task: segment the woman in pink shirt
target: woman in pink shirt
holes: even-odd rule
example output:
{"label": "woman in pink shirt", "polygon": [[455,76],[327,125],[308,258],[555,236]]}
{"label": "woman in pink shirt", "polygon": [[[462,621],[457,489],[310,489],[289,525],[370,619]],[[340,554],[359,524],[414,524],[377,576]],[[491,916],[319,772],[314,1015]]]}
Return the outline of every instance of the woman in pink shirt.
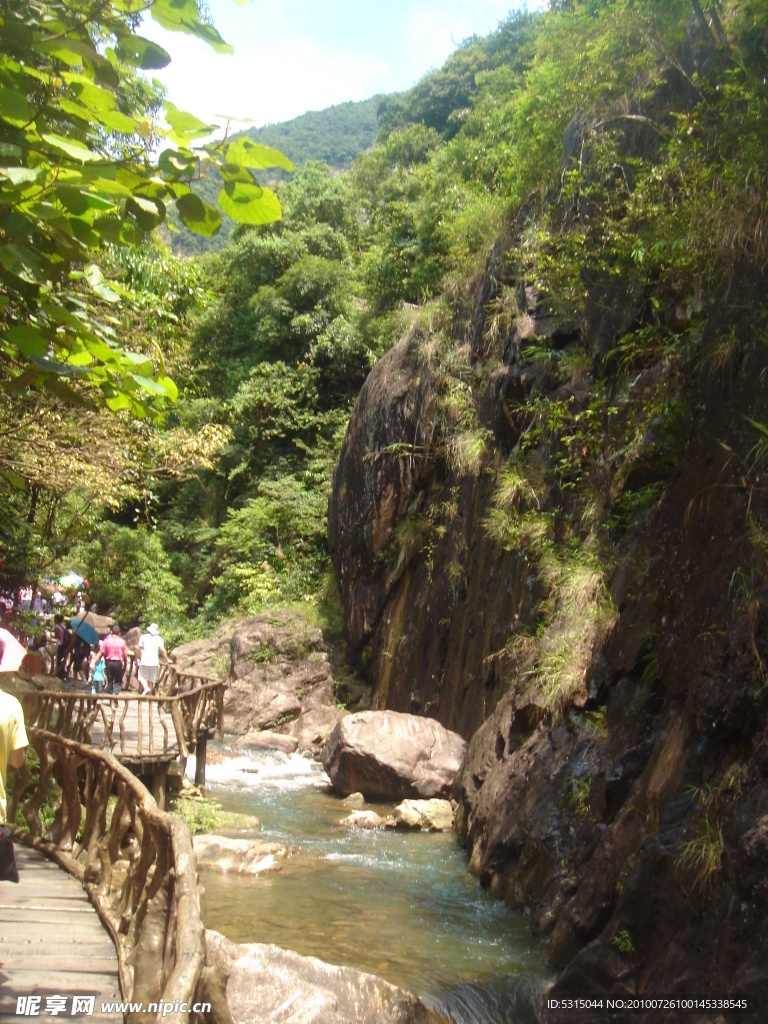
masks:
{"label": "woman in pink shirt", "polygon": [[115,624],[111,628],[111,634],[106,637],[102,643],[100,652],[96,663],[103,658],[105,662],[107,681],[106,692],[115,695],[120,693],[123,678],[127,663],[127,647],[124,640],[120,635],[119,625]]}

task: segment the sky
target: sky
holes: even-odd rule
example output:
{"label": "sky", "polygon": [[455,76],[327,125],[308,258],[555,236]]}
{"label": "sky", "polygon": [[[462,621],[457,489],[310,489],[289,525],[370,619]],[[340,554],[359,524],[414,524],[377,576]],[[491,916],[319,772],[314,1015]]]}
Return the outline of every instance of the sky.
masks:
{"label": "sky", "polygon": [[[221,36],[234,47],[234,55],[220,55],[203,43],[179,33],[169,33],[147,19],[140,32],[164,46],[173,59],[169,67],[153,74],[167,87],[169,101],[210,123],[221,123],[228,118],[239,127],[279,122],[339,103],[407,89],[431,69],[439,67],[462,40],[474,34],[488,35],[522,0],[248,0],[243,6],[232,0],[209,0],[210,13]],[[531,1],[530,10],[544,5]]]}

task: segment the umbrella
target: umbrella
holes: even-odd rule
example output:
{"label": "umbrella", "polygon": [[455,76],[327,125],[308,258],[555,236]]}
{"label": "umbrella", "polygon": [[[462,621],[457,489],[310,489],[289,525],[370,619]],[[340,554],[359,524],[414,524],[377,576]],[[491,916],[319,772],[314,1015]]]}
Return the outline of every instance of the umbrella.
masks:
{"label": "umbrella", "polygon": [[58,579],[58,584],[66,588],[74,588],[81,587],[85,582],[84,578],[75,573],[70,571]]}
{"label": "umbrella", "polygon": [[85,643],[94,646],[98,646],[100,639],[96,629],[89,623],[83,619],[79,618],[74,618],[70,624],[75,634],[81,638]]}
{"label": "umbrella", "polygon": [[0,627],[0,640],[4,646],[3,654],[0,663],[0,671],[17,671],[19,668],[23,659],[27,652],[21,643],[6,629]]}

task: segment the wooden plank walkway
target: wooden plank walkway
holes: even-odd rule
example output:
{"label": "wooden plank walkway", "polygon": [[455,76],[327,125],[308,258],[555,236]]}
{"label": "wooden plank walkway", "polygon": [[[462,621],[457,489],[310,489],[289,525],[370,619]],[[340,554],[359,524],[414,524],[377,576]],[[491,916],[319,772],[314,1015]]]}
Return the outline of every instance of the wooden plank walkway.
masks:
{"label": "wooden plank walkway", "polygon": [[[141,760],[146,762],[154,760],[175,760],[179,755],[179,749],[171,717],[167,710],[161,713],[162,706],[158,701],[128,701],[124,727],[125,744],[121,753],[121,737],[119,723],[125,706],[124,702],[101,702],[108,724],[114,711],[115,720],[112,729],[112,738],[115,745],[110,752],[123,761]],[[92,746],[101,747],[104,730],[103,720],[100,714],[93,723]],[[167,752],[163,751],[167,730]],[[141,735],[141,746],[139,746],[139,735]],[[110,750],[109,743],[104,748]]]}
{"label": "wooden plank walkway", "polygon": [[[39,852],[16,843],[20,880],[18,885],[0,882],[0,1024],[30,1019],[28,1014],[16,1015],[18,997],[40,997],[37,1018],[80,1020],[84,1022],[122,1022],[122,1013],[102,1013],[102,1002],[120,1001],[117,958],[113,942],[79,882]],[[74,996],[95,996],[92,1015],[82,1011],[72,1015]],[[53,1015],[53,997],[65,997],[64,1011]]]}

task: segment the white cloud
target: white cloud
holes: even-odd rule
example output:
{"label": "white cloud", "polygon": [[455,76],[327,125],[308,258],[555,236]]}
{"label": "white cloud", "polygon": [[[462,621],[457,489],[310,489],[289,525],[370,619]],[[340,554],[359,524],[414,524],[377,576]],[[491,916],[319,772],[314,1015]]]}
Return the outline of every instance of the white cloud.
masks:
{"label": "white cloud", "polygon": [[163,45],[173,57],[170,67],[155,74],[168,90],[170,101],[208,121],[220,114],[259,125],[293,118],[306,111],[411,87],[428,69],[439,67],[458,43],[471,34],[486,34],[508,15],[508,0],[400,0],[351,2],[344,0],[258,0],[239,7],[230,0],[210,0],[214,22],[224,38],[236,48],[233,56],[219,56],[203,43],[187,36],[162,31],[154,22],[146,21],[141,31]]}

